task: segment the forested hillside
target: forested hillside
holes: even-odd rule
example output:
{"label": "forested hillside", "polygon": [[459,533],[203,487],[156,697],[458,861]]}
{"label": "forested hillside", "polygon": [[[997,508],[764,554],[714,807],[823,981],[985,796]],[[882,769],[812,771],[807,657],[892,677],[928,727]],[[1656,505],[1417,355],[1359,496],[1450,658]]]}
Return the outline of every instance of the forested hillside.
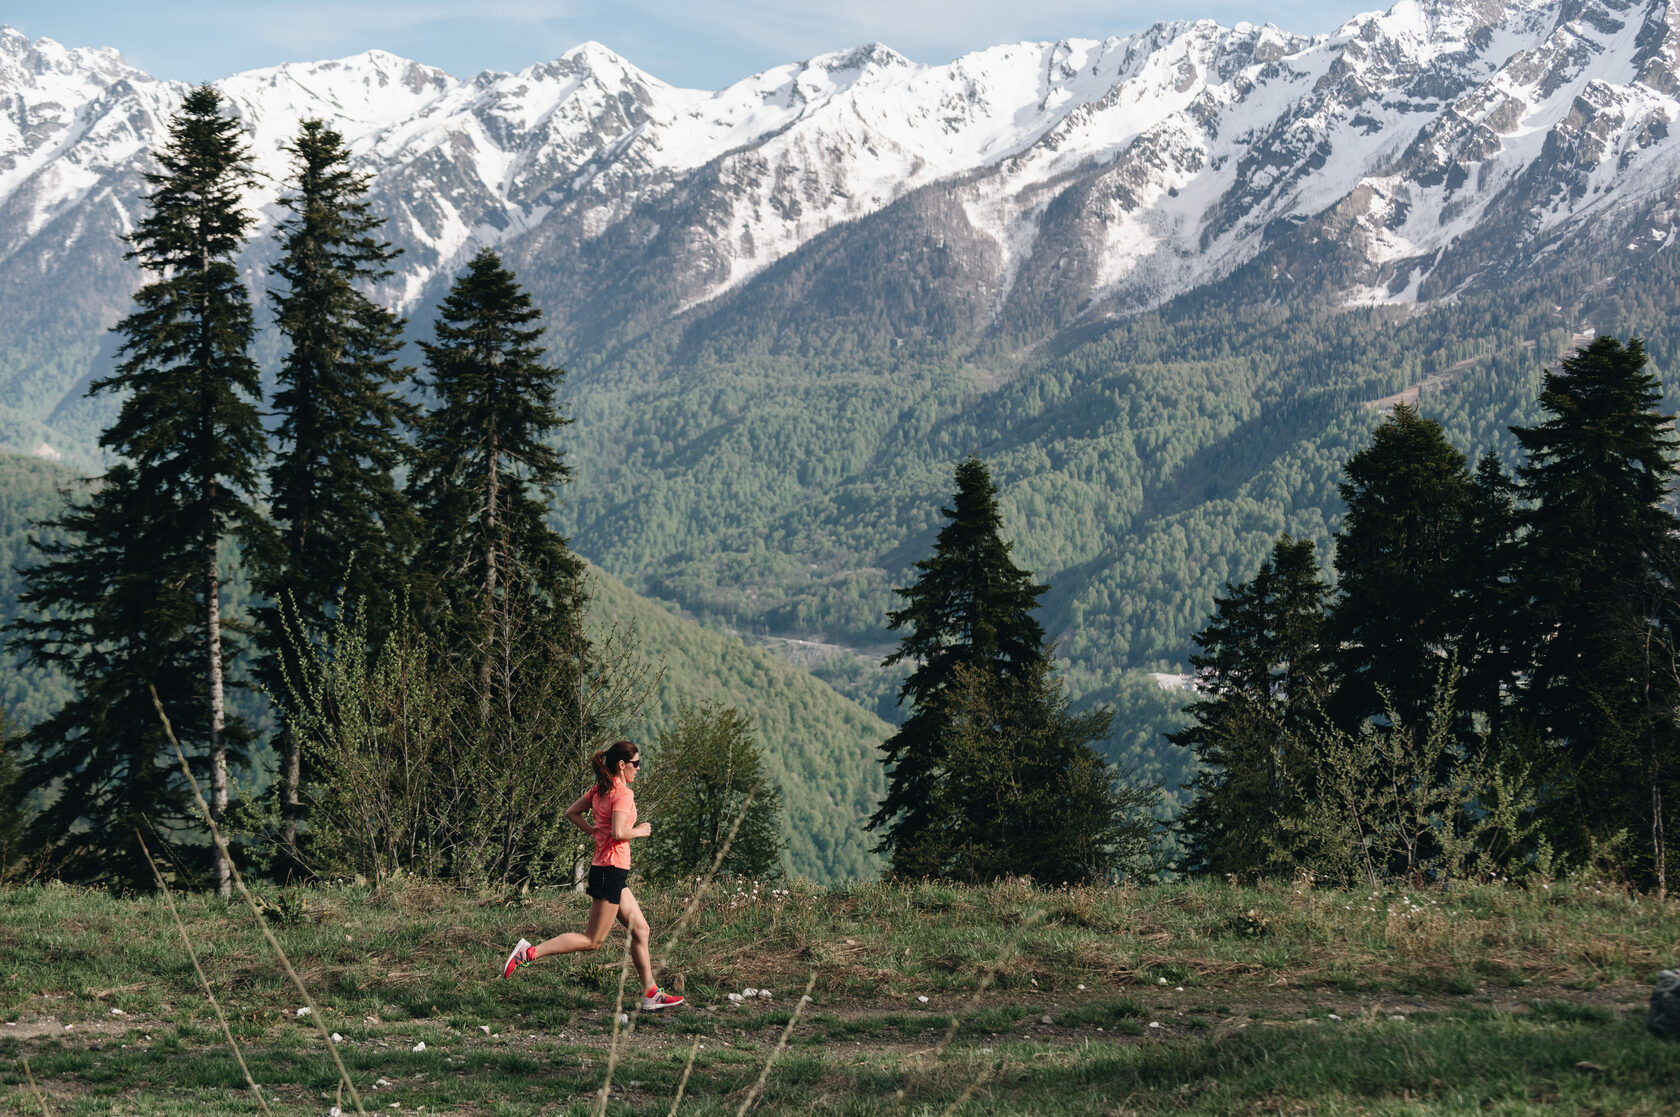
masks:
{"label": "forested hillside", "polygon": [[[32,524],[57,516],[62,503],[60,489],[74,481],[77,475],[48,461],[0,453],[0,625],[8,624],[18,615],[17,595],[22,587],[15,566],[30,561],[28,542]],[[12,722],[28,726],[54,710],[68,694],[61,682],[54,675],[20,664],[16,655],[0,652],[0,704]]]}
{"label": "forested hillside", "polygon": [[736,638],[684,620],[660,604],[634,593],[616,578],[596,568],[590,577],[593,625],[633,625],[644,655],[664,669],[641,740],[648,741],[672,724],[680,707],[705,704],[736,708],[751,719],[767,771],[782,789],[785,815],[783,833],[791,872],[818,880],[870,879],[878,873],[878,860],[870,850],[874,842],[861,828],[878,803],[884,787],[878,747],[891,730],[884,722],[797,667],[762,648],[747,646]]}
{"label": "forested hillside", "polygon": [[[706,703],[736,707],[752,719],[768,770],[783,788],[788,866],[794,874],[825,881],[874,877],[878,865],[860,825],[876,805],[883,785],[876,749],[891,730],[885,723],[786,661],[729,635],[691,623],[633,592],[613,576],[597,569],[591,576],[591,624],[598,629],[632,626],[638,638],[637,655],[661,674],[641,735],[645,741],[670,724],[680,706]],[[0,622],[9,622],[17,614],[15,563],[30,560],[27,542],[31,524],[58,514],[61,487],[77,479],[71,471],[34,459],[0,454]],[[52,711],[68,694],[61,680],[44,672],[19,667],[8,655],[0,700],[13,724],[30,725]],[[257,785],[266,784],[269,772],[255,773]],[[260,764],[272,763],[265,749]]]}
{"label": "forested hillside", "polygon": [[[1286,531],[1327,548],[1338,516],[1340,468],[1388,410],[1380,402],[1421,385],[1421,407],[1472,460],[1488,452],[1510,459],[1509,424],[1532,421],[1541,371],[1593,331],[1642,337],[1665,385],[1678,373],[1673,319],[1680,302],[1674,254],[1657,254],[1624,275],[1605,262],[1560,260],[1558,276],[1427,308],[1329,308],[1286,298],[1256,269],[1163,308],[1039,349],[974,338],[965,345],[867,330],[867,304],[828,330],[776,286],[789,278],[776,269],[726,307],[577,368],[570,383],[578,479],[564,525],[583,551],[638,589],[743,630],[877,648],[888,640],[883,615],[929,548],[956,461],[973,452],[991,464],[1018,559],[1053,588],[1044,600],[1046,628],[1060,640],[1075,698],[1119,705],[1111,756],[1139,772],[1176,783],[1188,773],[1158,736],[1184,697],[1160,690],[1149,673],[1186,671],[1189,643],[1223,582],[1249,578],[1276,537]],[[879,322],[895,321],[890,284],[876,293]],[[872,678],[862,665],[832,675],[841,686]],[[877,682],[853,687],[864,701],[880,697]]]}

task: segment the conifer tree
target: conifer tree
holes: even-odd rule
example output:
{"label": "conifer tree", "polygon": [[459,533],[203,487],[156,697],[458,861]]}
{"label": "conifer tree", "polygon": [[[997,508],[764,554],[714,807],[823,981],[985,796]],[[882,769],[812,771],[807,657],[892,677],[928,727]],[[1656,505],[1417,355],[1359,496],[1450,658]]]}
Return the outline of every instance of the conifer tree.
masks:
{"label": "conifer tree", "polygon": [[94,485],[90,497],[40,527],[30,544],[41,561],[21,571],[27,587],[18,600],[25,608],[9,642],[37,664],[63,673],[73,687],[73,698],[28,732],[29,758],[17,782],[20,793],[44,791],[47,804],[24,828],[20,847],[37,867],[60,878],[135,890],[151,889],[154,878],[134,839],[137,829],[168,844],[196,817],[152,702],[149,686],[167,699],[177,736],[184,741],[204,741],[207,723],[195,556],[180,544],[188,525],[179,505],[166,494],[139,489],[135,468],[121,463]]}
{"label": "conifer tree", "polygon": [[[99,443],[129,464],[112,471],[85,508],[65,515],[66,542],[43,549],[47,561],[26,574],[42,619],[25,628],[19,645],[35,659],[71,656],[77,639],[95,649],[73,668],[79,680],[78,696],[42,728],[37,751],[48,759],[33,779],[85,780],[92,799],[70,799],[59,812],[78,811],[89,832],[120,842],[130,817],[89,814],[116,808],[170,812],[167,779],[149,770],[161,760],[147,685],[154,684],[185,740],[203,747],[213,813],[219,818],[228,801],[229,744],[239,744],[240,731],[226,717],[228,643],[223,634],[219,548],[230,531],[253,545],[263,529],[252,503],[265,439],[259,416],[259,371],[247,353],[254,329],[251,303],[234,262],[252,220],[239,199],[252,180],[238,123],[222,115],[220,95],[207,85],[190,90],[157,157],[160,170],[146,174],[148,211],[131,235],[129,254],[151,278],[135,296],[136,309],[118,324],[121,362],[113,375],[93,382],[89,392],[125,395],[118,417]],[[198,670],[192,682],[179,671],[182,642],[197,642]],[[228,894],[229,870],[218,852],[214,856],[218,891]],[[119,767],[90,772],[112,750],[121,755]],[[86,853],[92,845],[67,835],[64,839]],[[119,791],[108,785],[119,778],[134,784]],[[99,599],[116,592],[118,605]]]}
{"label": "conifer tree", "polygon": [[482,701],[488,701],[497,659],[509,656],[508,637],[515,627],[540,625],[569,633],[583,655],[581,626],[585,602],[582,564],[547,520],[548,511],[569,471],[551,441],[570,420],[563,415],[556,395],[563,373],[544,364],[539,310],[493,251],[486,249],[473,258],[440,307],[433,343],[422,343],[427,371],[421,380],[439,401],[421,420],[408,492],[424,526],[417,562],[422,602],[479,658]]}
{"label": "conifer tree", "polygon": [[885,666],[906,662],[913,667],[898,696],[911,706],[903,726],[881,746],[889,769],[887,794],[867,826],[882,833],[880,848],[891,856],[891,873],[901,878],[943,875],[958,842],[952,833],[962,822],[943,810],[935,788],[947,765],[952,718],[951,689],[960,669],[967,668],[979,677],[968,685],[994,685],[1005,690],[1028,684],[1044,658],[1044,631],[1032,614],[1047,586],[1033,583],[1030,572],[1015,566],[1010,557],[1011,544],[1003,540],[995,490],[985,463],[971,457],[957,466],[954,505],[940,510],[949,519],[936,538],[933,557],[915,564],[920,573],[914,585],[895,591],[907,600],[904,608],[888,613],[889,628],[907,630]]}
{"label": "conifer tree", "polygon": [[1447,442],[1439,423],[1422,418],[1414,407],[1402,403],[1374,433],[1371,445],[1349,458],[1340,492],[1347,510],[1335,542],[1339,593],[1327,619],[1330,646],[1337,648],[1335,713],[1349,727],[1392,708],[1409,724],[1421,725],[1428,719],[1440,665],[1451,655],[1462,629],[1456,580],[1461,572],[1461,545],[1473,490],[1465,456]]}
{"label": "conifer tree", "polygon": [[1512,428],[1528,457],[1517,473],[1524,504],[1518,564],[1531,672],[1518,704],[1527,721],[1551,745],[1543,807],[1554,846],[1578,853],[1623,831],[1650,853],[1639,864],[1661,882],[1665,875],[1663,802],[1673,802],[1677,775],[1675,710],[1680,693],[1674,654],[1680,611],[1675,547],[1680,522],[1665,504],[1672,494],[1676,443],[1669,418],[1656,410],[1662,394],[1640,341],[1597,338],[1546,375],[1540,402],[1549,417],[1537,427]]}
{"label": "conifer tree", "polygon": [[1167,739],[1194,752],[1200,768],[1188,787],[1195,795],[1178,822],[1186,847],[1185,868],[1194,872],[1253,874],[1267,870],[1279,832],[1279,814],[1288,777],[1299,779],[1311,760],[1300,749],[1308,719],[1320,716],[1327,693],[1324,612],[1328,590],[1320,574],[1313,542],[1281,537],[1252,580],[1239,586],[1227,585],[1206,628],[1192,638],[1199,650],[1190,659],[1197,672],[1197,698],[1187,709],[1193,723]]}
{"label": "conifer tree", "polygon": [[[415,531],[412,512],[392,476],[405,453],[401,427],[411,416],[393,388],[413,371],[397,364],[402,319],[370,300],[364,288],[390,275],[388,264],[400,252],[378,238],[381,223],[364,200],[369,176],[352,172],[341,135],[318,120],[307,120],[290,148],[294,177],[280,202],[291,212],[277,229],[283,254],[274,266],[276,322],[287,345],[273,402],[278,450],[267,475],[277,531],[268,547],[253,555],[257,587],[270,603],[257,612],[268,686],[284,694],[284,673],[300,642],[326,630],[340,599],[360,610],[377,644],[405,582],[404,569]],[[302,760],[294,734],[281,733],[282,846],[293,849]]]}

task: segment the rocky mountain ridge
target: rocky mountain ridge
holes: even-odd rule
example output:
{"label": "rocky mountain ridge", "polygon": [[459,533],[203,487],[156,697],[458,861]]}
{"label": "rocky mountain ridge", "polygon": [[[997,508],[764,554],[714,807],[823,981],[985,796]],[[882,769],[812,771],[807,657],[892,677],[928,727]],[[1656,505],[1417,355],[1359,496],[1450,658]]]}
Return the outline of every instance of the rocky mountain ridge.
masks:
{"label": "rocky mountain ridge", "polygon": [[[1002,45],[938,66],[916,65],[878,43],[775,68],[715,92],[672,88],[593,42],[520,72],[463,79],[382,52],[237,74],[217,84],[247,127],[263,183],[250,200],[268,226],[297,120],[318,115],[344,132],[404,253],[384,295],[406,312],[421,308],[480,245],[498,246],[535,292],[565,353],[594,352],[683,314],[698,315],[778,263],[883,225],[899,256],[942,255],[932,298],[946,307],[935,324],[913,315],[886,328],[1030,337],[1152,306],[1260,260],[1278,282],[1342,303],[1434,301],[1536,266],[1571,237],[1636,255],[1673,243],[1680,147],[1669,132],[1680,113],[1680,9],[1663,0],[1404,0],[1325,35],[1299,36],[1274,28],[1181,21],[1106,40]],[[133,70],[110,48],[67,48],[1,28],[0,42],[0,424],[90,429],[79,390],[109,350],[103,338],[137,279],[119,241],[140,206],[141,173],[185,87]],[[254,290],[273,246],[260,232],[248,256]]]}

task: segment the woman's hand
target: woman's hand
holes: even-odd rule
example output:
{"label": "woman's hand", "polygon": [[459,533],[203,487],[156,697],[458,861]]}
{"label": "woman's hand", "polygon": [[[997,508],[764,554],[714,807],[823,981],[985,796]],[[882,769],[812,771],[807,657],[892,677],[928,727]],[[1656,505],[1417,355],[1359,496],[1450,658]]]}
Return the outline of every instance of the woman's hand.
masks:
{"label": "woman's hand", "polygon": [[651,835],[651,823],[643,822],[634,828],[630,833],[630,837],[635,838],[645,838]]}

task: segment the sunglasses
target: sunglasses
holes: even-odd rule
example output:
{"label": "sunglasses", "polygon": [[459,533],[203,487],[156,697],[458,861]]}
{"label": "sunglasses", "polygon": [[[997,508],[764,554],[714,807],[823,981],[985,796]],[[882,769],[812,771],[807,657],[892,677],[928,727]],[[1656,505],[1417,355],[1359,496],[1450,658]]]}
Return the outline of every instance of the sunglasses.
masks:
{"label": "sunglasses", "polygon": [[639,759],[624,761],[633,767],[639,769],[641,766],[641,760]]}

